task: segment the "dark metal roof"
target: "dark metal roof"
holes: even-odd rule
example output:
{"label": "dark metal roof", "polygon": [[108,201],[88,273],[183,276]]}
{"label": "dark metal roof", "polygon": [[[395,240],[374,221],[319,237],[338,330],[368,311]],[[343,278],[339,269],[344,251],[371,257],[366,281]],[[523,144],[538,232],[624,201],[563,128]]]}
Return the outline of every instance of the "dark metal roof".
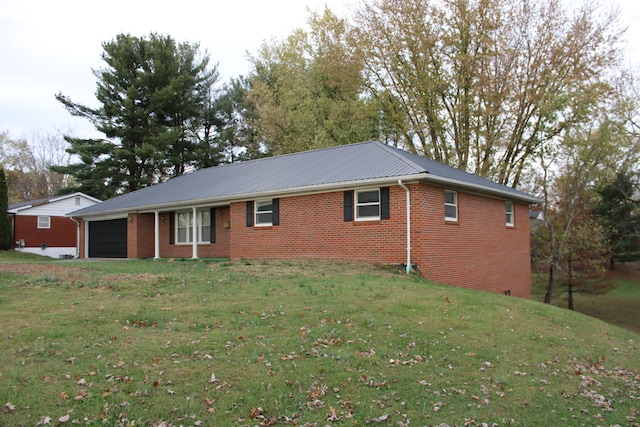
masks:
{"label": "dark metal roof", "polygon": [[470,186],[478,191],[497,192],[503,197],[535,203],[537,199],[527,194],[408,152],[377,142],[364,142],[231,164],[227,164],[195,171],[143,189],[132,192],[74,212],[69,215],[80,216],[115,213],[184,204],[212,202],[221,203],[225,201],[257,197],[261,194],[267,195],[309,191],[341,185],[345,187],[364,184],[368,181],[378,181],[388,179],[390,183],[406,177],[450,181],[461,187]]}

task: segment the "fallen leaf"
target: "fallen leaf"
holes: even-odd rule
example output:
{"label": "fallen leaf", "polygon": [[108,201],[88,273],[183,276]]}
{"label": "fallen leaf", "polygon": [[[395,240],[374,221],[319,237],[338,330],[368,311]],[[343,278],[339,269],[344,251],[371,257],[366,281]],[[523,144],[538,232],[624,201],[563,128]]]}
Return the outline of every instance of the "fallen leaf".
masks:
{"label": "fallen leaf", "polygon": [[276,425],[278,420],[277,418],[273,418],[263,417],[261,423],[260,421],[260,426],[263,427],[269,427],[274,426]]}
{"label": "fallen leaf", "polygon": [[327,420],[330,421],[335,422],[340,420],[340,418],[337,413],[333,407],[330,407],[329,412],[329,414],[327,414]]}
{"label": "fallen leaf", "polygon": [[60,425],[65,423],[69,421],[71,415],[67,414],[66,415],[59,417],[57,426],[58,425],[59,427]]}
{"label": "fallen leaf", "polygon": [[16,411],[16,407],[9,402],[7,402],[4,406],[4,411],[2,412],[8,413],[6,412],[11,413]]}
{"label": "fallen leaf", "polygon": [[250,419],[254,419],[262,414],[263,410],[261,407],[256,407],[258,408],[252,408],[250,415]]}
{"label": "fallen leaf", "polygon": [[47,416],[43,417],[42,417],[38,423],[35,425],[37,426],[43,425],[41,426],[49,425],[50,427],[51,423],[51,418]]}
{"label": "fallen leaf", "polygon": [[375,422],[383,422],[388,420],[389,419],[389,415],[388,414],[384,414],[379,417],[370,419],[370,421]]}

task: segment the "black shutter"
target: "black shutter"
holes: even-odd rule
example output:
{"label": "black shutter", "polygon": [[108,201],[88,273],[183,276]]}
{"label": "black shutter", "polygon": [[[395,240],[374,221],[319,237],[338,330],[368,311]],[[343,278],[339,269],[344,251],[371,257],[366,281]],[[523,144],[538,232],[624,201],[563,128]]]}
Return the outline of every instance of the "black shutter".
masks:
{"label": "black shutter", "polygon": [[175,213],[170,211],[169,216],[169,243],[171,244],[175,244]]}
{"label": "black shutter", "polygon": [[381,219],[390,219],[390,206],[389,187],[381,187],[380,190],[380,199]]}
{"label": "black shutter", "polygon": [[353,221],[353,191],[345,191],[344,194],[344,221],[347,222]]}
{"label": "black shutter", "polygon": [[210,237],[209,239],[210,243],[215,243],[216,233],[216,222],[215,218],[216,210],[215,208],[210,208]]}
{"label": "black shutter", "polygon": [[279,198],[276,198],[272,200],[272,225],[274,226],[278,226],[279,224]]}
{"label": "black shutter", "polygon": [[247,201],[246,204],[246,226],[249,227],[253,226],[253,218],[254,202],[252,201]]}

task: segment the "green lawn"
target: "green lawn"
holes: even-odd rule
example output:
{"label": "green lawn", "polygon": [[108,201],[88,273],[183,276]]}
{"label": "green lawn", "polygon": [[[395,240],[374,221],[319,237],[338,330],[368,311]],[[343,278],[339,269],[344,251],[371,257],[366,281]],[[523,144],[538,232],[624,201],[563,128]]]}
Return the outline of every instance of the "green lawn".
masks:
{"label": "green lawn", "polygon": [[[0,404],[0,426],[63,424],[126,426],[194,425],[233,426],[347,426],[375,424],[394,426],[469,425],[636,425],[640,420],[639,334],[562,308],[527,300],[437,285],[381,267],[326,262],[128,261],[94,262],[46,260],[0,252]],[[628,300],[625,287],[618,288]]]}
{"label": "green lawn", "polygon": [[[574,293],[574,310],[581,313],[600,319],[612,324],[640,333],[640,275],[634,273],[631,278],[627,271],[631,269],[626,269],[625,273],[614,271],[608,291],[602,295],[595,295]],[[534,295],[533,299],[537,301],[543,301],[548,279],[546,275],[534,275],[533,284]],[[553,305],[567,308],[567,297],[566,290],[558,288],[554,296]]]}

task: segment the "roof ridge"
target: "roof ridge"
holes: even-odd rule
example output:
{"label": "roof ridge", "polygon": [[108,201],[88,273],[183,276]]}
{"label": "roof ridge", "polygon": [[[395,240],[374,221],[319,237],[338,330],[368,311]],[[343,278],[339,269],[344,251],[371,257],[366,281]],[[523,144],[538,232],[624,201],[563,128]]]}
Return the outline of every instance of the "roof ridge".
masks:
{"label": "roof ridge", "polygon": [[[242,164],[243,165],[267,161],[272,159],[290,157],[325,151],[334,150],[352,146],[376,143],[380,144],[380,141],[369,140],[371,141],[365,141],[354,143],[341,144],[328,147],[322,147],[310,150],[287,153],[267,156],[254,159],[237,161],[238,162],[227,163],[223,163],[213,166],[200,169],[196,169],[188,173],[179,176],[173,177],[164,182],[182,177],[203,170],[209,169],[214,167],[217,168],[223,167],[227,168]],[[154,186],[161,183],[153,184]]]}
{"label": "roof ridge", "polygon": [[[372,141],[383,149],[405,163],[416,170],[417,173],[423,172],[428,173],[430,172],[424,168],[417,163],[407,158],[406,154],[417,155],[401,149],[378,141]],[[426,158],[424,159],[431,160]]]}

